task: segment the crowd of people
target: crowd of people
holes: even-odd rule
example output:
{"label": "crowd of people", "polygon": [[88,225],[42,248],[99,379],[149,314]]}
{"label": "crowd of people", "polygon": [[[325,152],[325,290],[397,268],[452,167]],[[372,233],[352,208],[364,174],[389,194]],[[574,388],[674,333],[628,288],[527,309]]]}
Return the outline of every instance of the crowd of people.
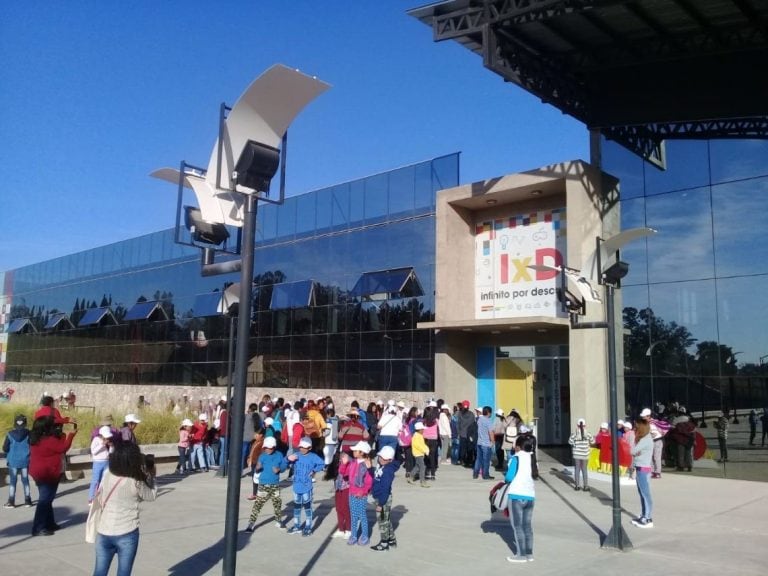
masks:
{"label": "crowd of people", "polygon": [[[515,553],[507,558],[509,562],[528,562],[533,560],[532,518],[538,472],[535,435],[516,410],[508,412],[488,406],[472,408],[468,400],[449,405],[442,400],[430,400],[423,406],[407,406],[403,400],[374,401],[363,409],[357,401],[338,411],[330,396],[289,401],[264,395],[258,403],[249,404],[245,415],[242,447],[229,446],[230,408],[226,395],[210,403],[191,418],[183,418],[179,425],[177,475],[225,468],[229,450],[235,450],[242,470],[251,475],[253,488],[246,497],[254,503],[245,531],[254,533],[262,508],[271,501],[275,526],[289,534],[313,534],[313,492],[319,477],[333,484],[337,528],[332,537],[345,539],[348,545],[369,546],[377,552],[398,546],[390,518],[395,476],[402,467],[406,482],[426,488],[438,479],[441,466],[450,465],[467,467],[474,479],[494,480],[491,469],[504,473],[505,507],[513,531]],[[88,496],[89,505],[96,504],[102,513],[98,530],[95,574],[107,574],[114,555],[118,556],[119,573],[129,574],[138,545],[138,503],[155,499],[154,466],[139,449],[135,431],[141,420],[136,414],[127,414],[118,427],[109,415],[91,431],[92,473]],[[29,477],[35,481],[39,494],[32,527],[32,536],[51,536],[59,527],[54,518],[53,504],[62,470],[63,458],[78,431],[76,421],[61,415],[52,396],[43,396],[30,430],[25,416],[18,415],[4,443],[10,473],[9,508],[16,505],[16,484],[21,479],[25,506],[32,506]],[[643,409],[637,417],[616,422],[620,472],[636,479],[642,513],[631,523],[642,528],[653,528],[653,505],[649,479],[660,478],[663,464],[691,471],[697,424],[684,407],[674,403]],[[603,421],[595,435],[589,432],[585,419],[578,419],[570,441],[574,465],[573,489],[589,492],[589,470],[610,471],[613,452],[610,424]],[[729,414],[726,410],[715,420],[721,460],[726,462]],[[293,504],[292,520],[284,524],[280,476],[285,473],[290,480]],[[366,511],[372,498],[380,534],[380,541],[372,546]],[[750,415],[753,436],[756,414]]]}

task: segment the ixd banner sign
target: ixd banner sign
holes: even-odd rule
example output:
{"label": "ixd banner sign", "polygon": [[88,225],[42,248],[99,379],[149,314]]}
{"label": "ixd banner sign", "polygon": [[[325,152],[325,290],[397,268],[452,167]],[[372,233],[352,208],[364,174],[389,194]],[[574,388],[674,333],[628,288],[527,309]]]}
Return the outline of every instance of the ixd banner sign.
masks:
{"label": "ixd banner sign", "polygon": [[566,213],[564,207],[520,215],[476,222],[475,229],[475,313],[477,319],[512,318],[535,316],[563,316],[557,301],[558,273],[554,271],[535,271],[528,267],[532,265],[558,266],[565,265],[566,243]]}

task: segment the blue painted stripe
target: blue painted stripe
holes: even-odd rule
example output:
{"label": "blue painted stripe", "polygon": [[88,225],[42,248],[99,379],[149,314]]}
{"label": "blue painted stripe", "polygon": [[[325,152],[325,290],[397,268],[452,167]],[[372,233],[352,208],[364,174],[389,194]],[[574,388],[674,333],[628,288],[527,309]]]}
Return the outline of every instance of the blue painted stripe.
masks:
{"label": "blue painted stripe", "polygon": [[495,406],[495,348],[491,347],[479,347],[477,350],[476,373],[477,398],[478,406]]}

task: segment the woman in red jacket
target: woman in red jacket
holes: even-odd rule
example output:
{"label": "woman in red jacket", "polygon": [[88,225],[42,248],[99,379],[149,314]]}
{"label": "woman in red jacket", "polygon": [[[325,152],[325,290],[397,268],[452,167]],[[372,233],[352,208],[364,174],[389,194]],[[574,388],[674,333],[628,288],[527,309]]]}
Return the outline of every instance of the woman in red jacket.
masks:
{"label": "woman in red jacket", "polygon": [[30,457],[29,474],[35,481],[39,492],[39,496],[35,512],[32,529],[32,536],[50,536],[59,528],[54,519],[53,508],[52,504],[56,494],[62,469],[62,457],[70,448],[74,437],[77,431],[75,423],[75,429],[65,435],[61,430],[62,421],[56,422],[52,416],[44,416],[35,420],[30,435]]}

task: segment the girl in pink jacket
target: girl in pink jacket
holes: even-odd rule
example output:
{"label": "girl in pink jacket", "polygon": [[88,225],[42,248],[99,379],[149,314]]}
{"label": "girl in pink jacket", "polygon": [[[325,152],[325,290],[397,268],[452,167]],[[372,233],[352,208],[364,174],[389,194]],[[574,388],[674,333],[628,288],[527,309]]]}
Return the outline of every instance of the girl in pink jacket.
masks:
{"label": "girl in pink jacket", "polygon": [[[360,441],[352,447],[353,458],[349,463],[347,470],[349,481],[349,503],[351,518],[351,534],[348,539],[348,544],[365,546],[369,545],[368,525],[366,513],[367,499],[373,485],[373,478],[370,472],[371,464],[369,457],[371,446],[366,441]],[[358,538],[358,525],[360,529],[360,535]]]}

